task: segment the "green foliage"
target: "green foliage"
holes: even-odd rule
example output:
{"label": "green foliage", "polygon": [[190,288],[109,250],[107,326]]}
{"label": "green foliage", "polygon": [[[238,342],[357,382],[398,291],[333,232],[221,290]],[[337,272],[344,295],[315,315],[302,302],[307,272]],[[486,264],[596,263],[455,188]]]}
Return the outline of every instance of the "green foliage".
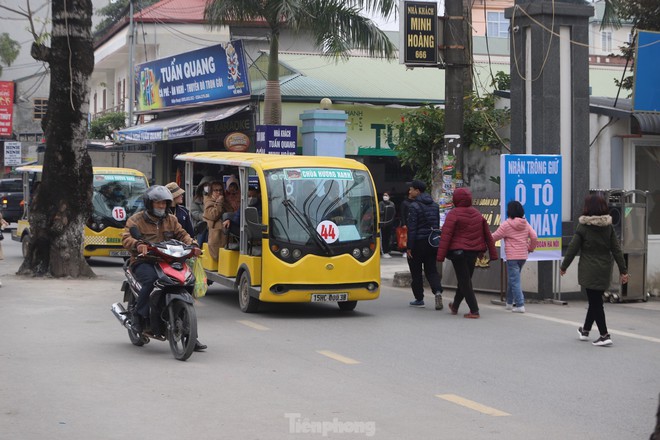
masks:
{"label": "green foliage", "polygon": [[[105,17],[102,21],[98,23],[94,31],[96,36],[101,36],[111,27],[123,18],[128,16],[129,12],[130,0],[117,0],[113,2],[109,2],[106,6],[99,9],[95,12],[98,16]],[[155,3],[160,0],[142,0],[134,3],[134,12],[138,12]]]}
{"label": "green foliage", "polygon": [[[395,149],[398,157],[402,164],[409,167],[415,171],[415,178],[430,183],[432,179],[433,156],[443,147],[445,111],[432,105],[427,105],[408,112],[402,117],[402,122],[394,124],[395,132],[399,132]],[[469,146],[470,150],[477,151],[487,151],[493,148],[500,148],[505,140],[496,135],[496,130],[500,129],[510,123],[510,113],[508,109],[494,109],[494,95],[488,95],[481,98],[471,95],[466,98],[464,109],[464,123],[463,144]]]}
{"label": "green foliage", "polygon": [[[0,62],[8,66],[10,66],[17,57],[20,51],[20,44],[16,41],[10,38],[9,33],[2,33],[0,36]],[[2,72],[2,67],[0,64],[0,75]]]}
{"label": "green foliage", "polygon": [[111,139],[114,130],[120,129],[126,127],[126,113],[122,112],[115,112],[109,113],[92,121],[91,124],[88,135],[92,139]]}
{"label": "green foliage", "polygon": [[497,90],[510,90],[511,80],[511,76],[503,71],[498,71],[495,75],[491,84]]}

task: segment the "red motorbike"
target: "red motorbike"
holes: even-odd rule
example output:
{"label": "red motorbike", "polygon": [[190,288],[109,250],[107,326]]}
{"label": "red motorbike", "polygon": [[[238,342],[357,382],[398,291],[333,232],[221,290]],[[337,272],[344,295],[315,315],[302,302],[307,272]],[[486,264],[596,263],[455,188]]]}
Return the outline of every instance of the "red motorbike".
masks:
{"label": "red motorbike", "polygon": [[[151,259],[155,266],[158,278],[149,297],[150,313],[150,328],[138,333],[133,328],[133,319],[141,286],[134,276],[128,261],[124,265],[124,272],[127,279],[122,283],[123,301],[127,303],[126,309],[120,301],[112,305],[112,312],[122,325],[127,328],[130,341],[137,346],[143,346],[153,339],[169,342],[170,348],[175,358],[184,361],[192,355],[197,339],[197,322],[192,293],[195,281],[192,271],[186,261],[193,256],[196,246],[188,245],[176,240],[169,240],[158,243],[146,243],[148,247],[146,258]],[[135,238],[140,238],[138,231],[130,231]]]}

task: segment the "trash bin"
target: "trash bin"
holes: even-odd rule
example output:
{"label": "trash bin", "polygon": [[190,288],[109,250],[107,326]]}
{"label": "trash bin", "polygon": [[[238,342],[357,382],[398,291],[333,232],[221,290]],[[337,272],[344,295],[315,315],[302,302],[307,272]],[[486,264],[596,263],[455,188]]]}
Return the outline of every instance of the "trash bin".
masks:
{"label": "trash bin", "polygon": [[628,191],[616,189],[590,191],[603,194],[608,202],[613,227],[620,241],[621,248],[628,268],[629,280],[627,284],[621,284],[618,268],[614,263],[611,278],[610,289],[604,294],[611,303],[625,301],[648,301],[649,295],[646,288],[647,258],[648,252],[648,191],[632,190]]}

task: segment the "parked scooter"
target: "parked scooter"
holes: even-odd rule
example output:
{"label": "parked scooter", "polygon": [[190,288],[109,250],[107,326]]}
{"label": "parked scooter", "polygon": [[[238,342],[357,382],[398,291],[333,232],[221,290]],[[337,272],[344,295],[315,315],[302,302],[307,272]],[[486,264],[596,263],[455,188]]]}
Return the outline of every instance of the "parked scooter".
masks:
{"label": "parked scooter", "polygon": [[[127,303],[126,309],[120,301],[112,305],[112,312],[122,325],[127,328],[129,338],[134,345],[142,346],[148,343],[150,339],[167,340],[175,358],[184,361],[190,357],[194,350],[197,339],[197,322],[192,293],[195,281],[192,271],[186,261],[193,256],[194,245],[187,245],[177,240],[169,240],[158,243],[145,243],[148,247],[146,257],[153,259],[158,276],[149,299],[151,323],[149,328],[137,333],[133,327],[134,317],[140,286],[133,273],[127,260],[124,265],[124,272],[127,279],[122,283],[123,301]],[[140,239],[141,235],[135,226],[130,232],[134,238]]]}

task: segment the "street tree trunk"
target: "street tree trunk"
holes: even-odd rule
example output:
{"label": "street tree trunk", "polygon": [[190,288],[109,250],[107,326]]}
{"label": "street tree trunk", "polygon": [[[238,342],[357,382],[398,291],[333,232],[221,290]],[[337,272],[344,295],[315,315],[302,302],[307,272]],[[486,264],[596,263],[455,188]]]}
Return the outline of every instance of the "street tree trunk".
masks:
{"label": "street tree trunk", "polygon": [[43,124],[46,141],[46,148],[43,167],[42,182],[36,195],[29,217],[31,237],[28,252],[18,274],[29,275],[78,278],[95,276],[83,256],[83,227],[91,212],[92,182],[92,171],[91,160],[86,148],[87,118],[89,103],[89,80],[94,67],[94,54],[91,30],[92,0],[52,0],[52,23],[51,48],[34,42],[30,53],[37,60],[47,62],[50,67],[50,93],[46,118]]}

